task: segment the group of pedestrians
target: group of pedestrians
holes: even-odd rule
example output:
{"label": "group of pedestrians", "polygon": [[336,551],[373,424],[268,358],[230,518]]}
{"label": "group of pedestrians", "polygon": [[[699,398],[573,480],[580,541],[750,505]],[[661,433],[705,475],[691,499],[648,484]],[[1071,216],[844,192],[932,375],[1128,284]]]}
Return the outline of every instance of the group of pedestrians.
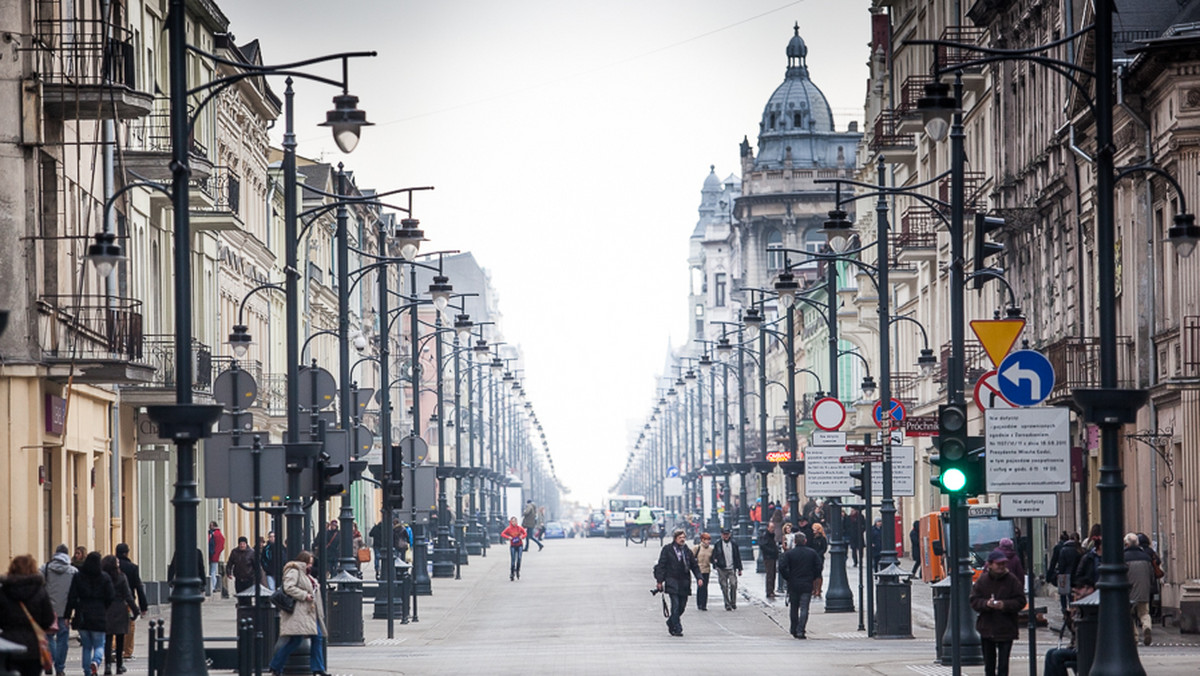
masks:
{"label": "group of pedestrians", "polygon": [[[25,645],[26,652],[9,658],[8,667],[23,676],[33,676],[52,671],[58,676],[65,675],[71,629],[76,630],[81,646],[81,664],[84,675],[106,674],[126,674],[125,660],[133,657],[133,621],[149,608],[138,565],[130,561],[128,544],[120,543],[112,555],[102,556],[97,550],[70,557],[66,544],[59,544],[49,562],[39,568],[32,555],[19,555],[11,561],[7,573],[0,581],[0,631],[6,639]],[[48,638],[51,663],[43,666],[38,633]]]}

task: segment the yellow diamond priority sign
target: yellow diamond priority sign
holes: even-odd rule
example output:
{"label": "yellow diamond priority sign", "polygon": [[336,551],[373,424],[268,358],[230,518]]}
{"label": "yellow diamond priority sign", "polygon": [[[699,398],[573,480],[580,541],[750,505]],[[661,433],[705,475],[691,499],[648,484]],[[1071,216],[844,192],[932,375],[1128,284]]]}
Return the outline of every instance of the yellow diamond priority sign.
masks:
{"label": "yellow diamond priority sign", "polygon": [[994,366],[998,367],[1015,343],[1026,323],[1024,319],[997,319],[993,320],[974,320],[970,322],[970,326],[986,351]]}

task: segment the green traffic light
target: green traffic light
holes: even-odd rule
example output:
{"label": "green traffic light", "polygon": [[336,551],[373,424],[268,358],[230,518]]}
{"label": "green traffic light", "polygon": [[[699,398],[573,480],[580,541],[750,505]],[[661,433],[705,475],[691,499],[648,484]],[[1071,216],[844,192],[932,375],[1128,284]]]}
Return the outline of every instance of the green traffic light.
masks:
{"label": "green traffic light", "polygon": [[952,493],[956,493],[964,489],[967,481],[966,475],[963,470],[956,467],[954,467],[943,470],[939,476],[939,480],[943,488]]}

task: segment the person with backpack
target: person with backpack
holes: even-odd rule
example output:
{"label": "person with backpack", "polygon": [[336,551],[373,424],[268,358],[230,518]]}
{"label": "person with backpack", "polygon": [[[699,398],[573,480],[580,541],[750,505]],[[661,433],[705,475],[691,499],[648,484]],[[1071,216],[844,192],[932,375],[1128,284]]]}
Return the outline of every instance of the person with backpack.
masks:
{"label": "person with backpack", "polygon": [[112,582],[114,591],[114,599],[107,605],[105,626],[106,642],[104,662],[105,666],[104,676],[112,676],[112,663],[116,662],[116,674],[126,674],[124,663],[125,636],[130,632],[130,617],[140,614],[126,576],[121,572],[118,559],[111,555],[103,558],[101,564],[102,569]]}
{"label": "person with backpack", "polygon": [[74,576],[78,573],[78,569],[72,564],[67,545],[60,544],[49,562],[43,566],[41,572],[46,581],[46,589],[51,601],[57,620],[56,631],[47,633],[53,658],[55,674],[61,676],[65,675],[65,665],[69,647],[70,627],[67,620],[66,610],[69,593]]}

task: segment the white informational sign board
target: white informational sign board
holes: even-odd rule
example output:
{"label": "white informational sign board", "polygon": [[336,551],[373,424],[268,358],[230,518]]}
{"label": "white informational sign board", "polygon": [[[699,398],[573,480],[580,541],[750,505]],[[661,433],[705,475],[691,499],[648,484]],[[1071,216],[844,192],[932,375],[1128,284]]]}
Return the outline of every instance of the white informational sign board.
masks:
{"label": "white informational sign board", "polygon": [[[891,446],[892,460],[892,496],[897,497],[910,497],[915,495],[915,452],[913,446]],[[883,466],[879,463],[874,463],[871,468],[872,474],[872,498],[877,499],[883,495]]]}
{"label": "white informational sign board", "polygon": [[1011,493],[1044,493],[1067,492],[1071,491],[1069,419],[1069,409],[1062,407],[1045,408],[989,409],[986,413],[986,479],[988,492]]}
{"label": "white informational sign board", "polygon": [[809,446],[805,451],[805,495],[811,497],[842,497],[851,495],[850,489],[855,483],[850,476],[850,472],[857,466],[851,463],[841,463],[840,458],[847,453],[845,444],[838,446]]}
{"label": "white informational sign board", "polygon": [[1023,494],[1015,495],[1009,494],[1001,496],[999,506],[1001,518],[1024,518],[1053,517],[1057,516],[1057,494]]}
{"label": "white informational sign board", "polygon": [[663,479],[663,486],[664,496],[669,497],[683,497],[683,483],[681,477],[676,476]]}

